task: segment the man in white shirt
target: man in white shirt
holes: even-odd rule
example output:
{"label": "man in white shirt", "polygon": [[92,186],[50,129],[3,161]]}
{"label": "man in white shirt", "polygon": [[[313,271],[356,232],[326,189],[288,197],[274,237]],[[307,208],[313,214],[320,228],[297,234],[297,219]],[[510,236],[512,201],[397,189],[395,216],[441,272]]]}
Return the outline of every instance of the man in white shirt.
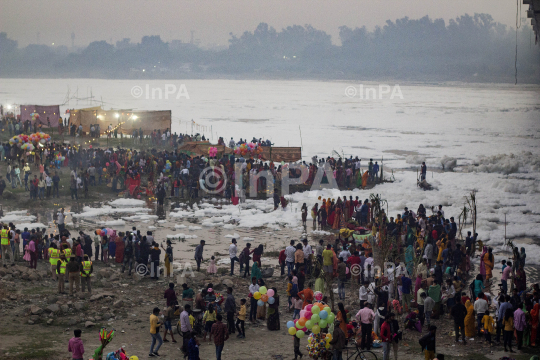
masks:
{"label": "man in white shirt", "polygon": [[343,258],[343,261],[346,262],[351,255],[351,254],[347,248],[346,250],[345,246],[342,251],[339,254],[338,259],[339,257]]}
{"label": "man in white shirt", "polygon": [[477,316],[477,329],[479,335],[482,328],[482,319],[488,309],[488,303],[485,299],[484,293],[480,292],[478,295],[478,300],[475,301],[474,306],[474,311],[476,312]]}
{"label": "man in white shirt", "polygon": [[237,242],[235,238],[234,239],[233,237],[232,242],[229,248],[229,253],[231,264],[231,270],[230,275],[233,276],[234,270],[234,263],[235,261],[239,262],[239,260],[237,256]]}
{"label": "man in white shirt", "polygon": [[47,190],[47,197],[48,199],[51,195],[52,187],[52,180],[48,173],[45,178],[45,179]]}
{"label": "man in white shirt", "polygon": [[367,287],[369,284],[368,282],[364,282],[361,286],[359,290],[359,294],[360,306],[361,309],[364,308],[364,305],[367,300],[368,300],[368,292]]}
{"label": "man in white shirt", "polygon": [[[257,311],[258,306],[257,305],[257,300],[252,296],[251,295],[250,306],[250,321],[254,323],[256,323]],[[249,286],[249,290],[252,295],[259,291],[259,286],[257,283],[257,279],[254,277],[252,277],[252,282]]]}
{"label": "man in white shirt", "polygon": [[295,241],[291,240],[289,245],[285,250],[287,268],[288,272],[288,276],[292,274],[291,273],[294,267],[295,259],[295,255],[296,249],[294,246]]}
{"label": "man in white shirt", "polygon": [[61,237],[62,235],[62,233],[65,228],[64,221],[65,221],[64,208],[62,208],[57,214],[58,220],[57,219],[58,230]]}
{"label": "man in white shirt", "polygon": [[311,245],[308,244],[308,242],[307,238],[302,240],[303,244],[304,262],[306,269],[306,275],[309,275],[311,272],[311,259],[310,255],[314,254],[313,253]]}

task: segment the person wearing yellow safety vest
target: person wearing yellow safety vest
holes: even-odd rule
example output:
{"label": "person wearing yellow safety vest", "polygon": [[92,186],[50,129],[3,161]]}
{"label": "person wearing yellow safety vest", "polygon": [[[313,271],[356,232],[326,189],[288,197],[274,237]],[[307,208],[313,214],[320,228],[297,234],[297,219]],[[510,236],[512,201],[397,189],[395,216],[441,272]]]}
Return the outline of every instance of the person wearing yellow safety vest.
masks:
{"label": "person wearing yellow safety vest", "polygon": [[65,294],[64,287],[65,278],[67,262],[66,263],[65,254],[61,251],[59,260],[57,261],[56,270],[58,277],[58,293],[63,294]]}
{"label": "person wearing yellow safety vest", "polygon": [[4,267],[7,267],[6,263],[7,259],[8,254],[11,260],[11,265],[13,266],[15,265],[14,260],[14,258],[10,243],[11,234],[9,230],[7,225],[3,225],[3,227],[0,231],[0,238],[1,252],[3,264]]}
{"label": "person wearing yellow safety vest", "polygon": [[56,244],[54,243],[53,242],[48,250],[48,255],[50,260],[52,278],[56,280],[58,279],[57,272],[56,270],[58,261],[60,257],[60,252],[57,248]]}
{"label": "person wearing yellow safety vest", "polygon": [[68,244],[63,244],[63,248],[62,251],[65,255],[66,259],[67,262],[71,261],[72,250],[70,249]]}
{"label": "person wearing yellow safety vest", "polygon": [[70,296],[73,296],[73,289],[75,285],[77,293],[80,289],[80,277],[81,279],[80,272],[82,271],[82,267],[80,263],[76,259],[75,254],[71,254],[70,260],[66,266],[66,270],[68,274],[69,284],[69,290]]}
{"label": "person wearing yellow safety vest", "polygon": [[84,294],[85,291],[85,285],[87,285],[88,291],[90,294],[91,292],[91,276],[93,276],[93,267],[92,263],[89,259],[89,255],[84,255],[84,260],[81,264],[82,266],[82,270],[80,274],[81,276],[81,285],[82,289],[81,289]]}

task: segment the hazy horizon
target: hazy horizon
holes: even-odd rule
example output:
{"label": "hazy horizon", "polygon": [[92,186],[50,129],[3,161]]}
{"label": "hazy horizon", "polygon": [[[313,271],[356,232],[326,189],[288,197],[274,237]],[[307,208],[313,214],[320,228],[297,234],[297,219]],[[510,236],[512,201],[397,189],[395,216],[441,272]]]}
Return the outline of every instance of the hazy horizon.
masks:
{"label": "hazy horizon", "polygon": [[[266,2],[248,0],[210,1],[170,0],[151,1],[147,0],[84,1],[80,0],[27,0],[23,2],[15,0],[3,0],[0,15],[0,32],[6,32],[11,39],[16,40],[21,48],[31,44],[39,44],[71,47],[71,33],[75,34],[74,43],[76,47],[84,47],[94,41],[104,40],[111,43],[127,38],[137,43],[144,35],[159,35],[163,41],[181,40],[189,43],[192,29],[195,39],[200,41],[202,46],[227,46],[230,33],[239,36],[246,31],[251,31],[262,21],[279,30],[292,25],[310,25],[329,34],[333,44],[340,44],[339,26],[347,26],[353,28],[365,26],[369,30],[384,26],[387,20],[395,21],[404,17],[418,19],[427,15],[433,19],[442,18],[447,24],[450,19],[466,14],[489,13],[495,21],[515,28],[516,2],[504,0],[457,0],[450,2],[435,2],[431,0],[389,0],[383,3],[363,0],[343,0],[335,3],[322,0],[275,0]],[[522,6],[520,16],[525,17],[526,6]]]}

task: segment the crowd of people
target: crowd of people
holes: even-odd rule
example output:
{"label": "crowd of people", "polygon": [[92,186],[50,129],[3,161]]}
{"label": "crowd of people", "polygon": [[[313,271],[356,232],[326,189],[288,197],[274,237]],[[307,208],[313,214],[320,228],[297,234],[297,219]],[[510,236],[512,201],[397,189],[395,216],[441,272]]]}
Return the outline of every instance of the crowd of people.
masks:
{"label": "crowd of people", "polygon": [[[334,305],[332,286],[337,282],[338,296],[336,323],[324,330],[332,334],[335,358],[339,359],[345,343],[356,340],[360,348],[367,350],[378,344],[383,347],[384,359],[388,359],[392,348],[396,359],[403,330],[424,333],[420,340],[426,359],[434,359],[436,352],[435,344],[436,324],[446,314],[453,319],[456,341],[466,345],[467,338],[485,338],[489,345],[503,343],[505,350],[512,352],[537,343],[540,300],[538,284],[528,285],[525,272],[526,250],[515,248],[511,258],[500,259],[502,270],[499,283],[494,282],[495,254],[478,239],[478,234],[468,233],[464,241],[458,240],[457,227],[452,217],[446,219],[443,207],[432,208],[430,217],[422,204],[416,212],[405,208],[402,214],[388,218],[382,209],[378,214],[375,200],[322,199],[311,209],[316,229],[320,212],[313,209],[325,209],[339,219],[335,241],[320,240],[312,245],[306,237],[297,243],[294,239],[279,255],[281,275],[287,278],[287,308],[292,319],[297,319],[306,306],[314,302],[314,292],[324,293],[323,303]],[[49,262],[53,279],[58,280],[58,293],[65,294],[64,283],[68,281],[70,296],[81,290],[91,292],[91,276],[95,263],[114,261],[130,274],[138,264],[145,264],[152,279],[158,279],[162,249],[165,253],[165,272],[170,275],[173,256],[172,243],[160,247],[149,230],[144,237],[138,229],[121,233],[111,229],[98,230],[91,234],[81,232],[75,237],[64,227],[65,215],[62,208],[57,214],[59,235],[46,234],[46,229],[18,229],[12,223],[3,225],[1,232],[2,260],[5,267],[18,261],[27,261],[29,267],[36,268],[38,261]],[[245,337],[244,321],[256,322],[265,319],[269,330],[280,330],[279,296],[277,286],[267,285],[263,274],[262,257],[265,247],[246,243],[243,249],[238,250],[236,239],[232,239],[229,249],[230,275],[235,276],[235,263],[240,263],[239,275],[249,280],[245,290],[228,288],[225,295],[218,294],[210,283],[198,295],[184,283],[181,299],[171,286],[167,302],[164,339],[156,331],[152,332],[153,343],[149,356],[155,356],[168,333],[175,342],[169,323],[178,320],[184,336],[183,351],[189,359],[195,358],[200,341],[214,340],[218,360],[224,343],[231,334],[238,332],[238,337]],[[386,256],[394,264],[386,269],[376,270],[376,252],[387,242],[394,244]],[[274,302],[260,305],[253,295],[263,286],[273,291]],[[201,239],[194,256],[199,272],[204,261],[205,241]],[[357,300],[360,308],[356,313],[344,308]],[[214,258],[208,262],[208,274],[217,272]],[[236,306],[233,291],[247,294]],[[295,339],[295,355],[300,355],[299,339]],[[160,327],[152,317],[151,330]]]}

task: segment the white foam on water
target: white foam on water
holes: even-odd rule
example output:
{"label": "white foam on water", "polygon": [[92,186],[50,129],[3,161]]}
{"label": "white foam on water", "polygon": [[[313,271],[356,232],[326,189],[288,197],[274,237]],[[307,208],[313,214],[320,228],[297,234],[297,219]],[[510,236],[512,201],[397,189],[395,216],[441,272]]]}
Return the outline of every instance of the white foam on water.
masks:
{"label": "white foam on water", "polygon": [[123,199],[118,199],[109,202],[110,205],[116,207],[122,207],[135,206],[139,207],[144,205],[146,201],[136,199],[122,198]]}
{"label": "white foam on water", "polygon": [[108,226],[122,226],[126,224],[127,223],[123,220],[110,220],[108,221],[104,221],[100,222],[101,225]]}
{"label": "white foam on water", "polygon": [[49,228],[49,226],[42,223],[14,223],[15,227],[18,229],[23,230],[24,228],[28,228],[29,230],[33,229],[42,228]]}

